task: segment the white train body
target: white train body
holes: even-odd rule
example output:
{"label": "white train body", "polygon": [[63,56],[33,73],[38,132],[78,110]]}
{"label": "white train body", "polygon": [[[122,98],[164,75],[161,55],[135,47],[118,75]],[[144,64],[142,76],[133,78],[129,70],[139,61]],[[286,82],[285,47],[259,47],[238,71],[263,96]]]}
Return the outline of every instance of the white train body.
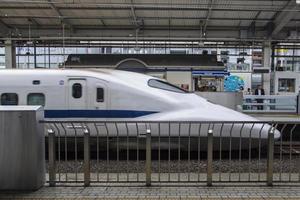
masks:
{"label": "white train body", "polygon": [[[79,120],[124,121],[180,121],[184,122],[193,121],[258,121],[250,116],[232,110],[219,105],[213,104],[193,93],[188,93],[157,78],[137,73],[117,70],[103,69],[57,69],[53,70],[43,69],[35,70],[0,70],[0,96],[8,93],[18,94],[18,105],[23,105],[34,104],[35,101],[44,101],[45,118],[56,120]],[[215,128],[217,131],[213,135],[217,135],[249,138],[249,133],[254,138],[267,138],[267,134],[270,128],[269,125],[256,124],[253,126],[249,124],[244,125],[240,132],[242,124],[234,126],[232,132],[230,124],[223,126],[220,132],[221,126]],[[196,131],[184,132],[179,136],[195,135],[200,134],[197,127],[191,127]],[[207,135],[207,127],[201,127],[200,133],[202,137]],[[157,128],[153,128],[153,135],[158,134]],[[274,137],[278,138],[280,134],[277,130]],[[167,134],[168,131],[160,131],[162,135]],[[171,136],[176,136],[176,131],[171,133]]]}

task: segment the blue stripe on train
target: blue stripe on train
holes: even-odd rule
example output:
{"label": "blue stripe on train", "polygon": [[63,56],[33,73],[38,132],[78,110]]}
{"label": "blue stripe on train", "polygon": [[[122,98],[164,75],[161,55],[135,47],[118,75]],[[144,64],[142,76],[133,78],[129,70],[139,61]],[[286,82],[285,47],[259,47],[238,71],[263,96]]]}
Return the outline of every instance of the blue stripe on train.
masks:
{"label": "blue stripe on train", "polygon": [[146,111],[126,110],[45,110],[44,114],[45,118],[133,118],[147,115],[157,113],[156,111]]}

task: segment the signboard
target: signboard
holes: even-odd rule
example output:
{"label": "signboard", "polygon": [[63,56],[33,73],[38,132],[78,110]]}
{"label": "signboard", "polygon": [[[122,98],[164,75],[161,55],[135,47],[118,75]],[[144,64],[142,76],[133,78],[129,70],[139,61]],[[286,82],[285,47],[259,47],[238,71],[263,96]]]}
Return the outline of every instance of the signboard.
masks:
{"label": "signboard", "polygon": [[[288,49],[284,49],[280,48],[281,49],[275,49],[275,52],[279,54],[281,54],[279,53],[283,54],[288,52]],[[299,0],[299,1],[300,1],[300,0]]]}
{"label": "signboard", "polygon": [[198,70],[194,70],[193,72],[192,70],[192,75],[195,76],[205,76],[220,77],[229,76],[230,74],[229,72],[223,71],[206,71]]}
{"label": "signboard", "polygon": [[253,68],[253,72],[256,73],[270,73],[270,69],[268,68]]}

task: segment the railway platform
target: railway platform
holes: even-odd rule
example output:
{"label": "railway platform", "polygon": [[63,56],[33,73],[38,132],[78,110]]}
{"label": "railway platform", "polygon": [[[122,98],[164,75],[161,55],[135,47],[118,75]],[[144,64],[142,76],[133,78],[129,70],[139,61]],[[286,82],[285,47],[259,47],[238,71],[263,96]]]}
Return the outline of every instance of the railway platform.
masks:
{"label": "railway platform", "polygon": [[167,200],[180,199],[251,199],[300,199],[300,190],[299,186],[280,186],[270,187],[257,185],[249,186],[227,186],[218,185],[211,187],[201,186],[199,187],[194,186],[192,187],[160,186],[144,187],[134,186],[98,187],[49,187],[47,186],[37,191],[29,193],[16,193],[8,192],[0,193],[0,199],[112,199],[165,199]]}
{"label": "railway platform", "polygon": [[[40,184],[41,189],[35,191],[31,190],[27,192],[12,192],[1,190],[0,199],[300,199],[299,142],[297,135],[299,128],[299,121],[270,121],[248,122],[152,122],[148,124],[144,122],[58,121],[38,121],[47,127],[45,168],[45,183]],[[177,130],[182,135],[183,130],[188,130],[186,137],[179,137],[174,143],[170,135]],[[275,138],[275,128],[282,133],[279,138]],[[254,128],[260,124],[258,131],[255,141]],[[191,136],[192,130],[197,130],[198,135]],[[226,124],[231,124],[230,129],[225,132]],[[117,136],[113,138],[107,137],[115,132]],[[241,133],[248,133],[243,141]],[[163,130],[167,131],[166,137],[162,137]],[[205,137],[198,136],[205,131]],[[229,136],[226,144],[225,133]],[[154,135],[156,129],[158,137],[154,137]],[[184,143],[187,148],[182,148]],[[121,139],[120,133],[124,133]],[[266,125],[270,128],[265,130]],[[193,145],[192,140],[197,145]]]}

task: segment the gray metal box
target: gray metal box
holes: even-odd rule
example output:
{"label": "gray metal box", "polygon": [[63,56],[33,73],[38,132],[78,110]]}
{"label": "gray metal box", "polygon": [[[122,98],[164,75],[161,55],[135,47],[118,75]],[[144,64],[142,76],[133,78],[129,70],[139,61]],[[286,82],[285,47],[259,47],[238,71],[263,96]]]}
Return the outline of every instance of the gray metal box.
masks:
{"label": "gray metal box", "polygon": [[45,153],[44,130],[43,125],[38,121],[43,119],[44,114],[42,106],[0,106],[0,190],[36,190],[43,186],[45,182]]}

